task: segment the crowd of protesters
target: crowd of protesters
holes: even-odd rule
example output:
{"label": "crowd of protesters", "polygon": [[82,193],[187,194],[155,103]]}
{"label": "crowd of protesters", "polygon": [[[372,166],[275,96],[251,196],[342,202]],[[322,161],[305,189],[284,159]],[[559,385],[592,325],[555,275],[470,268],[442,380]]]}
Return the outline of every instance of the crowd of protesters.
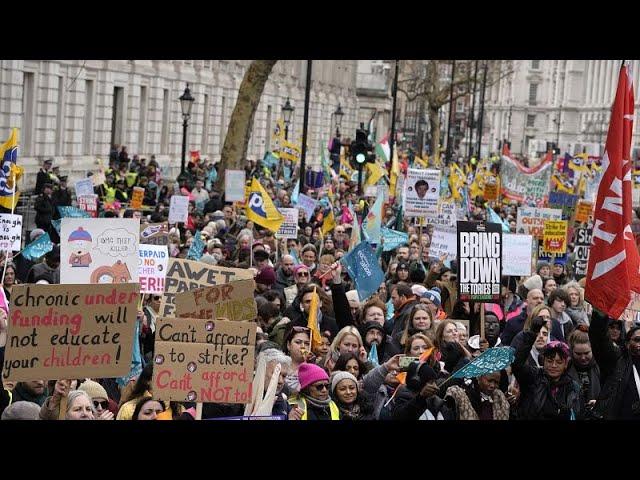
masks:
{"label": "crowd of protesters", "polygon": [[[215,186],[220,167],[205,160],[193,161],[176,180],[164,178],[158,161],[129,155],[124,147],[113,148],[103,184],[96,187],[100,217],[134,217],[148,223],[166,222],[171,195],[189,196],[189,220],[169,229],[169,255],[184,259],[197,231],[207,245],[201,263],[254,270],[257,317],[256,364],[263,367],[252,388],[267,388],[277,365],[280,370],[272,413],[288,420],[522,420],[640,419],[640,329],[631,313],[615,320],[590,307],[584,298],[584,281],[575,281],[571,267],[573,246],[569,244],[568,261],[538,262],[532,277],[503,277],[500,304],[482,304],[457,300],[456,263],[429,255],[433,225],[421,229],[391,201],[383,208],[383,225],[408,233],[408,243],[379,256],[385,279],[375,294],[362,300],[339,260],[348,252],[354,229],[367,213],[372,199],[358,193],[358,184],[335,173],[330,181],[334,198],[329,201],[326,190],[306,192],[321,201],[309,221],[301,213],[297,238],[278,240],[272,231],[248,221],[242,205],[226,202],[224,192]],[[77,379],[44,379],[13,384],[3,380],[0,401],[1,419],[193,420],[196,416],[195,404],[163,401],[155,398],[151,381],[155,328],[161,297],[150,295],[139,312],[141,353],[145,364],[141,374],[123,387],[111,378]],[[54,171],[50,160],[45,162],[37,177],[36,228],[30,232],[30,242],[47,231],[55,244],[60,240],[51,221],[61,217],[56,207],[74,204],[65,178]],[[60,246],[56,246],[40,260],[3,259],[3,287],[10,307],[12,286],[19,283],[59,283]],[[247,162],[247,179],[258,178],[278,208],[293,206],[295,181],[284,176],[282,168],[270,168],[259,161]],[[452,379],[453,374],[489,348],[514,348],[515,360],[509,367],[473,379]],[[242,416],[247,408],[242,404],[204,403],[202,419]],[[313,291],[319,292],[321,345],[313,347],[308,321]],[[518,204],[493,205],[497,213],[515,231]],[[468,220],[486,220],[486,201],[478,197],[463,215]],[[143,210],[131,210],[128,205],[135,185],[145,188]],[[7,312],[0,310],[0,346],[3,353],[7,335]],[[332,208],[336,222],[335,229],[323,236],[322,225]],[[357,218],[345,214],[351,204]],[[482,307],[484,312],[484,330],[480,327]]]}

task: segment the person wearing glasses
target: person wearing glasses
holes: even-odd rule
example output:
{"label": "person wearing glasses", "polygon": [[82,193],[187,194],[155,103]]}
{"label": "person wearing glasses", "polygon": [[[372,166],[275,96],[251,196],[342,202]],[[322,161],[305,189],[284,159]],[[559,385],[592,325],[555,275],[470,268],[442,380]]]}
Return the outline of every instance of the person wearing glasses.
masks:
{"label": "person wearing glasses", "polygon": [[294,407],[289,416],[289,420],[340,420],[340,411],[335,402],[331,399],[330,394],[331,383],[325,370],[315,364],[309,363],[303,363],[298,370],[298,376],[300,383],[300,393],[291,397],[288,402]]}
{"label": "person wearing glasses", "polygon": [[524,332],[522,345],[517,349],[512,369],[521,391],[517,417],[528,420],[567,420],[582,419],[585,407],[580,385],[569,376],[567,370],[570,354],[568,345],[560,341],[553,341],[545,345],[540,352],[540,361],[542,368],[537,368],[526,362],[540,331],[547,328],[547,320],[542,317],[537,317],[532,320],[530,330]]}
{"label": "person wearing glasses", "polygon": [[110,409],[110,404],[107,392],[99,383],[91,380],[87,380],[81,384],[78,390],[83,391],[88,394],[91,399],[94,409],[95,420],[114,420],[114,413]]}
{"label": "person wearing glasses", "polygon": [[298,294],[306,284],[308,284],[310,280],[310,271],[308,267],[304,264],[300,264],[295,266],[293,270],[294,281],[294,285],[284,288],[284,292],[286,300],[287,307],[293,304]]}

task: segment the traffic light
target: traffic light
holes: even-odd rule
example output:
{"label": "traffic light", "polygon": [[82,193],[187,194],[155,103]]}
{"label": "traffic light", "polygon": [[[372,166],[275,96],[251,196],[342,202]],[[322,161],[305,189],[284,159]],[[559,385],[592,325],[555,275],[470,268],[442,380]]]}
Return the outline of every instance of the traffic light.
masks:
{"label": "traffic light", "polygon": [[355,169],[361,168],[361,166],[368,162],[371,163],[375,162],[375,154],[370,153],[373,149],[372,145],[368,142],[368,133],[362,128],[356,130],[356,139],[351,143],[350,150],[350,160],[351,166]]}

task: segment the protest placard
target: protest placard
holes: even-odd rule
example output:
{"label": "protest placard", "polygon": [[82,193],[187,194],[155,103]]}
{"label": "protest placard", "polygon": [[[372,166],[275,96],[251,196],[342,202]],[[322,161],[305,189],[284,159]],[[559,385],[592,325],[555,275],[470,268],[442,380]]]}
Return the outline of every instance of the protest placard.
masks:
{"label": "protest placard", "polygon": [[22,222],[22,215],[8,214],[0,214],[0,251],[21,251]]}
{"label": "protest placard", "polygon": [[311,218],[318,203],[318,201],[304,194],[300,193],[298,197],[297,206],[305,211],[305,217],[308,222]]}
{"label": "protest placard", "polygon": [[544,261],[552,264],[557,261],[558,261],[566,265],[567,259],[567,252],[557,253],[549,253],[544,250],[544,243],[543,239],[535,240],[538,244],[538,253],[537,262]]}
{"label": "protest placard", "polygon": [[169,255],[167,246],[146,245],[142,243],[139,247],[139,265],[138,272],[140,287],[140,292],[144,294],[163,294],[165,287],[165,281]]}
{"label": "protest placard", "polygon": [[168,219],[168,224],[186,223],[188,219],[188,212],[189,198],[186,196],[176,195],[172,195],[170,202],[170,207]]}
{"label": "protest placard", "polygon": [[426,217],[424,224],[428,225],[432,225],[436,228],[442,227],[449,228],[455,228],[457,219],[456,219],[455,215],[439,213],[435,215],[430,215]]}
{"label": "protest placard", "polygon": [[279,150],[279,156],[284,160],[289,160],[293,162],[297,162],[299,160],[301,153],[300,147],[299,146],[284,139],[281,139],[281,142]]}
{"label": "protest placard", "polygon": [[576,204],[578,199],[578,195],[570,194],[566,192],[558,191],[554,191],[549,193],[549,197],[548,204],[550,208],[559,209],[562,211],[562,218],[566,220],[571,218],[576,208]]}
{"label": "protest placard", "polygon": [[97,218],[98,214],[98,195],[94,194],[89,195],[77,196],[78,208],[88,213],[91,218]]}
{"label": "protest placard", "polygon": [[440,171],[431,169],[415,169],[409,168],[408,170],[403,192],[403,211],[406,216],[420,216],[430,214],[435,216],[438,212],[438,203],[440,192]]}
{"label": "protest placard", "polygon": [[236,280],[253,279],[253,275],[250,270],[245,269],[229,268],[210,265],[196,261],[183,260],[174,258],[170,258],[168,263],[164,294],[160,308],[160,316],[174,316],[175,302],[175,294],[184,292],[207,286],[225,284]]}
{"label": "protest placard", "polygon": [[593,206],[593,202],[581,201],[577,204],[576,214],[575,218],[576,222],[584,223],[588,222],[592,214]]}
{"label": "protest placard", "polygon": [[498,199],[498,185],[497,180],[495,176],[487,176],[485,180],[484,189],[484,194],[483,196],[486,201],[494,201]]}
{"label": "protest placard", "polygon": [[232,321],[255,321],[257,316],[257,306],[253,295],[255,290],[255,283],[253,279],[248,279],[229,282],[222,285],[206,287],[176,294],[175,299],[175,313],[177,317],[208,319],[219,319],[223,318]]}
{"label": "protest placard", "polygon": [[443,214],[447,214],[451,215],[455,217],[457,208],[455,203],[453,202],[449,202],[441,201],[439,205],[439,213]]}
{"label": "protest placard", "polygon": [[500,225],[491,223],[457,221],[458,243],[458,298],[462,301],[491,302],[499,302],[501,293],[502,257],[502,233]]}
{"label": "protest placard", "polygon": [[378,189],[376,185],[370,185],[365,187],[365,197],[370,197],[374,198],[376,197],[378,193]]}
{"label": "protest placard", "polygon": [[133,191],[132,194],[130,207],[133,209],[138,210],[143,208],[143,201],[145,192],[145,188],[139,187],[133,187]]}
{"label": "protest placard", "polygon": [[544,247],[543,251],[546,253],[561,254],[565,253],[567,245],[566,241],[567,237],[567,220],[546,220],[544,223],[544,230],[543,243]]}
{"label": "protest placard", "polygon": [[140,230],[140,243],[143,244],[157,245],[168,246],[169,242],[168,229],[168,222],[164,222],[162,223],[158,223],[141,225]]}
{"label": "protest placard", "polygon": [[429,250],[429,257],[434,258],[438,258],[443,255],[447,254],[447,260],[452,261],[456,259],[457,253],[457,233],[455,229],[440,227],[433,231],[431,239],[431,244]]}
{"label": "protest placard", "polygon": [[533,235],[536,239],[542,239],[544,231],[544,220],[562,220],[562,211],[558,209],[540,208],[534,208],[522,206],[518,208],[517,215],[516,233]]}
{"label": "protest placard", "polygon": [[77,197],[88,195],[94,195],[94,180],[90,177],[75,181],[75,192]]}
{"label": "protest placard", "polygon": [[[520,163],[503,154],[501,161],[501,192],[504,197],[510,200],[521,202],[525,205],[531,206],[542,207],[547,200],[552,170],[552,162],[549,160],[545,160],[535,167],[531,168],[523,167]],[[518,233],[531,233],[529,232],[522,232],[518,231]]]}
{"label": "protest placard", "polygon": [[136,284],[94,285],[89,289],[84,285],[29,285],[14,285],[11,298],[11,310],[8,320],[8,332],[3,370],[3,379],[13,381],[43,380],[66,378],[110,378],[124,375],[129,372],[140,287]]}
{"label": "protest placard", "polygon": [[299,212],[297,208],[278,208],[279,211],[285,218],[284,222],[280,225],[279,229],[274,236],[278,239],[293,239],[297,238],[298,220],[299,216]]}
{"label": "protest placard", "polygon": [[256,334],[257,324],[253,322],[237,322],[194,319],[178,319],[158,317],[157,322],[157,331],[154,352],[154,364],[152,384],[155,397],[164,400],[217,403],[249,403],[251,399]]}
{"label": "protest placard", "polygon": [[533,236],[520,234],[503,234],[502,240],[503,258],[507,259],[502,266],[502,275],[507,276],[527,276],[531,275],[533,243]]}
{"label": "protest placard", "polygon": [[61,224],[61,246],[60,283],[65,284],[128,283],[138,283],[138,267],[139,219],[103,218],[90,219],[70,218],[63,218]]}
{"label": "protest placard", "polygon": [[246,172],[243,170],[226,170],[225,175],[225,199],[229,202],[244,201],[245,195]]}
{"label": "protest placard", "polygon": [[575,258],[573,265],[574,275],[577,281],[585,277],[587,273],[588,262],[592,237],[592,229],[583,228],[575,229],[575,250],[574,248]]}

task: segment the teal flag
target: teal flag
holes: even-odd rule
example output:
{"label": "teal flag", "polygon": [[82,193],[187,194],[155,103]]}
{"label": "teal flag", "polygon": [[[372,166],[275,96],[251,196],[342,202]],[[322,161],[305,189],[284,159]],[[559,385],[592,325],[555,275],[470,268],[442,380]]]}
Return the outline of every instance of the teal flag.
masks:
{"label": "teal flag", "polygon": [[384,280],[384,274],[379,265],[379,263],[372,250],[368,241],[362,241],[357,244],[357,246],[341,258],[341,262],[346,269],[349,275],[354,281],[359,298],[363,302],[376,292]]}
{"label": "teal flag", "polygon": [[377,350],[377,343],[373,342],[371,346],[371,349],[368,356],[368,361],[372,364],[374,368],[379,366],[379,362]]}
{"label": "teal flag", "polygon": [[57,231],[58,235],[60,235],[61,229],[61,220],[59,219],[57,220],[52,220],[51,222],[56,231]]}
{"label": "teal flag", "polygon": [[296,205],[298,201],[300,187],[300,183],[299,179],[296,183],[296,185],[291,195],[291,203],[294,205]]}
{"label": "teal flag", "polygon": [[266,152],[264,157],[263,160],[263,164],[271,169],[277,168],[279,160],[272,152]]}
{"label": "teal flag", "polygon": [[75,207],[69,206],[57,206],[58,210],[62,218],[91,218],[90,214],[85,211]]}
{"label": "teal flag", "polygon": [[362,226],[363,231],[370,242],[374,244],[380,244],[381,231],[382,209],[384,200],[382,195],[379,195],[364,220]]}
{"label": "teal flag", "polygon": [[494,223],[498,224],[502,226],[502,231],[505,233],[510,233],[510,229],[509,225],[504,222],[500,216],[491,208],[487,208],[488,217],[487,221],[490,223]]}
{"label": "teal flag", "polygon": [[140,322],[136,321],[135,324],[135,330],[133,340],[133,345],[130,371],[126,376],[117,378],[116,383],[121,386],[126,386],[130,380],[140,375],[143,368],[143,364],[139,341],[140,335]]}
{"label": "teal flag", "polygon": [[186,260],[194,260],[198,261],[202,257],[205,246],[205,244],[202,238],[201,234],[198,229],[195,234],[187,255]]}
{"label": "teal flag", "polygon": [[53,249],[53,244],[48,233],[44,233],[43,235],[39,236],[36,240],[25,247],[22,251],[22,256],[29,260],[34,260],[39,258],[49,252]]}
{"label": "teal flag", "polygon": [[514,361],[515,356],[514,349],[510,347],[496,347],[488,349],[483,353],[472,361],[454,373],[453,378],[474,378],[501,370],[507,367]]}
{"label": "teal flag", "polygon": [[407,244],[409,238],[408,233],[404,232],[400,232],[383,227],[382,226],[381,231],[383,242],[383,251],[387,252],[393,250],[399,246]]}

